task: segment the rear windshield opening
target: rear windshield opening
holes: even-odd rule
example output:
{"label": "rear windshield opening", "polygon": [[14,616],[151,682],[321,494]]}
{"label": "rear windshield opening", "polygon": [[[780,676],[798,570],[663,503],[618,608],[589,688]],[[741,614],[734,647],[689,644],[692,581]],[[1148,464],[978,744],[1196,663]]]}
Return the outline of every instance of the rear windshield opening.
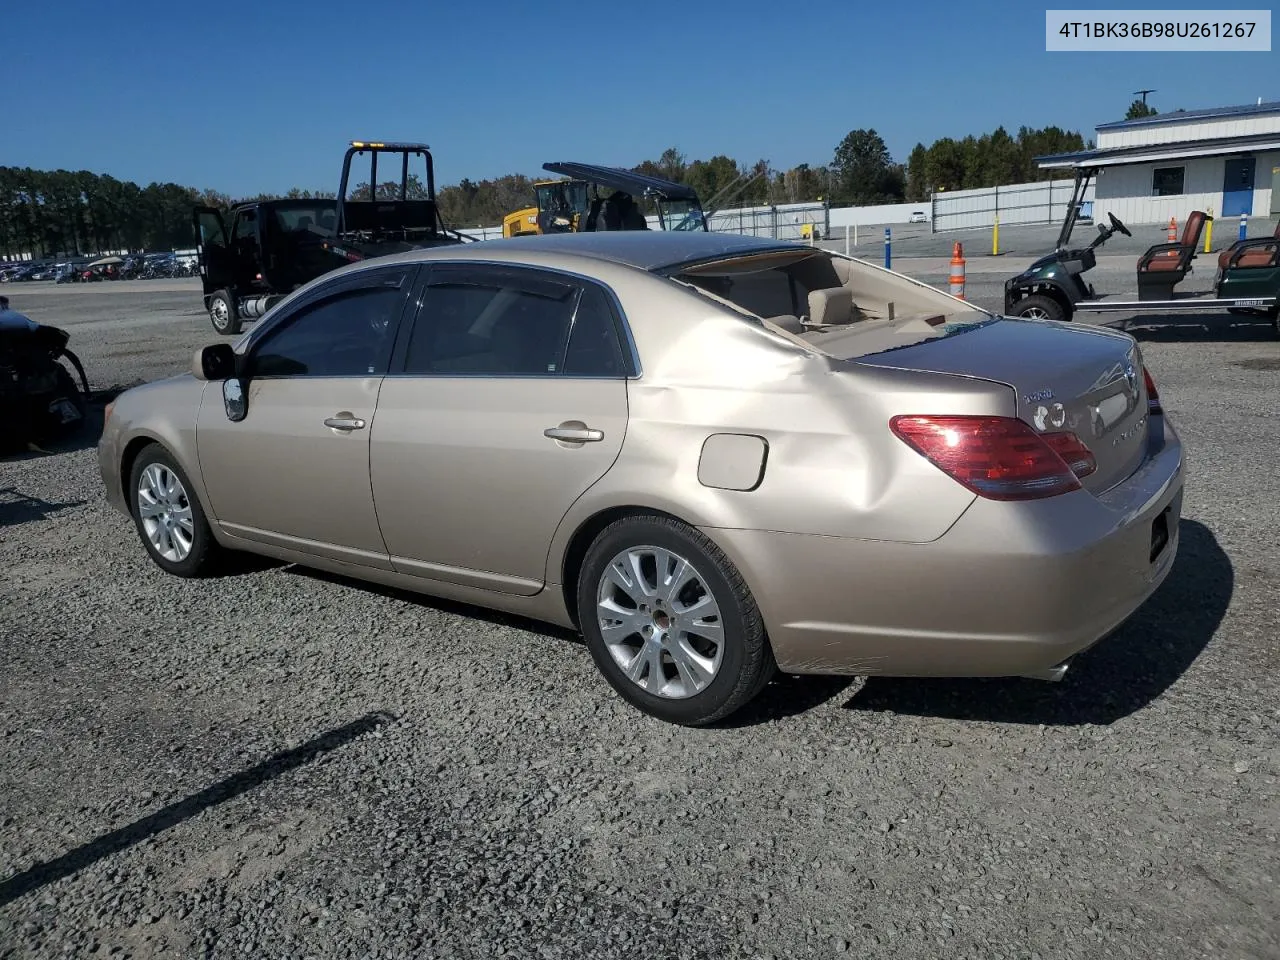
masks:
{"label": "rear windshield opening", "polygon": [[918,321],[935,326],[954,320],[970,322],[990,316],[987,312],[908,279],[820,249],[806,248],[736,257],[687,267],[674,278],[773,325],[815,341],[826,331],[868,321]]}
{"label": "rear windshield opening", "polygon": [[742,259],[704,267],[682,274],[678,278],[762,318],[810,316],[809,295],[814,290],[840,287],[842,282],[829,257],[818,253],[810,253],[797,257],[793,255]]}

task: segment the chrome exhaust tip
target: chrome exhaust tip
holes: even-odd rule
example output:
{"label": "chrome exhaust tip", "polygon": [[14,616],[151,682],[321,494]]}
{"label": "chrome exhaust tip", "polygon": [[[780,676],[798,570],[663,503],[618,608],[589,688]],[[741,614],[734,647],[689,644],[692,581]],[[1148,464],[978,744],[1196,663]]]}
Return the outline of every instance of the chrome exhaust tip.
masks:
{"label": "chrome exhaust tip", "polygon": [[1024,678],[1040,680],[1050,682],[1059,682],[1064,678],[1069,668],[1069,662],[1065,662],[1042,671],[1029,672],[1019,675]]}

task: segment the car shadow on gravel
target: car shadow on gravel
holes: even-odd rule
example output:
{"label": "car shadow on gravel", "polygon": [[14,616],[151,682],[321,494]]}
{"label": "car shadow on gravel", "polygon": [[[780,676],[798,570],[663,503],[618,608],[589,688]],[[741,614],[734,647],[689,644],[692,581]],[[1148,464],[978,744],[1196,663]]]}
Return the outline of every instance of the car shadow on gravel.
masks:
{"label": "car shadow on gravel", "polygon": [[205,788],[155,812],[73,849],[59,857],[36,864],[21,873],[0,881],[0,907],[58,880],[71,876],[105,858],[145,841],[214,807],[273,780],[357,739],[396,718],[384,712],[375,711],[311,739],[292,749],[276,753],[255,765],[216,782]]}
{"label": "car shadow on gravel", "polygon": [[578,632],[517,615],[475,606],[462,602],[383,585],[369,581],[354,579],[315,568],[294,565],[289,567],[289,573],[372,593],[416,606],[488,623],[499,626],[504,626],[582,645],[584,641]]}
{"label": "car shadow on gravel", "polygon": [[[720,729],[733,729],[767,723],[804,713],[838,696],[859,678],[844,676],[791,676],[779,674],[761,693],[743,708],[713,727]],[[579,632],[558,627],[552,624],[464,603],[348,578],[312,568],[295,566],[290,568],[291,573],[370,592],[417,606],[532,633],[582,646],[586,643]]]}
{"label": "car shadow on gravel", "polygon": [[757,697],[726,719],[714,725],[718,729],[734,729],[765,724],[805,713],[837,698],[860,679],[853,676],[797,676],[778,674]]}
{"label": "car shadow on gravel", "polygon": [[1061,683],[1016,679],[937,680],[870,677],[844,708],[959,720],[1063,726],[1111,724],[1146,707],[1167,690],[1187,671],[1215,634],[1226,613],[1233,594],[1234,573],[1231,561],[1208,528],[1195,521],[1183,519],[1179,526],[1180,543],[1175,564],[1159,590],[1119,631],[1079,656]]}
{"label": "car shadow on gravel", "polygon": [[79,500],[60,502],[52,502],[24,494],[14,487],[0,488],[0,528],[10,527],[42,519],[66,509],[84,505],[87,501]]}

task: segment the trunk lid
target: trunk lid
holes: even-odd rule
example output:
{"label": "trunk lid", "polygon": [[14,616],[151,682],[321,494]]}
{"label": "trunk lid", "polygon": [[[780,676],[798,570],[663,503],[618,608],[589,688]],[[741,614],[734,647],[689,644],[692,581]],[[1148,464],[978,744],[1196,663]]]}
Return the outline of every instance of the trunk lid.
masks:
{"label": "trunk lid", "polygon": [[1098,468],[1080,481],[1090,492],[1101,493],[1127,478],[1144,461],[1149,427],[1146,391],[1138,348],[1131,336],[1104,329],[1001,318],[998,322],[977,325],[953,334],[873,354],[846,358],[865,365],[974,377],[1008,384],[1015,392],[1017,416],[1039,432],[1073,431],[1094,455]]}

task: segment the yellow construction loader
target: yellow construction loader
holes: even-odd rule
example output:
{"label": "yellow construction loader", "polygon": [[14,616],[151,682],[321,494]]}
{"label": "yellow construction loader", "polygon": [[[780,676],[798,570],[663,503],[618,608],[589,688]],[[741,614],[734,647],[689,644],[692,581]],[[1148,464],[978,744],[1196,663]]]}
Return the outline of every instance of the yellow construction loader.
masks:
{"label": "yellow construction loader", "polygon": [[[535,182],[536,206],[516,211],[504,217],[503,236],[508,237],[567,232],[650,229],[639,202],[650,202],[658,213],[658,230],[708,230],[706,217],[696,192],[686,185],[617,168],[576,163],[544,163],[543,168],[567,179]],[[602,196],[602,187],[610,193]]]}
{"label": "yellow construction loader", "polygon": [[585,181],[573,179],[560,179],[535,182],[534,186],[537,205],[512,212],[503,218],[503,237],[510,237],[561,232],[576,232],[581,217],[586,215],[588,208],[588,185]]}

